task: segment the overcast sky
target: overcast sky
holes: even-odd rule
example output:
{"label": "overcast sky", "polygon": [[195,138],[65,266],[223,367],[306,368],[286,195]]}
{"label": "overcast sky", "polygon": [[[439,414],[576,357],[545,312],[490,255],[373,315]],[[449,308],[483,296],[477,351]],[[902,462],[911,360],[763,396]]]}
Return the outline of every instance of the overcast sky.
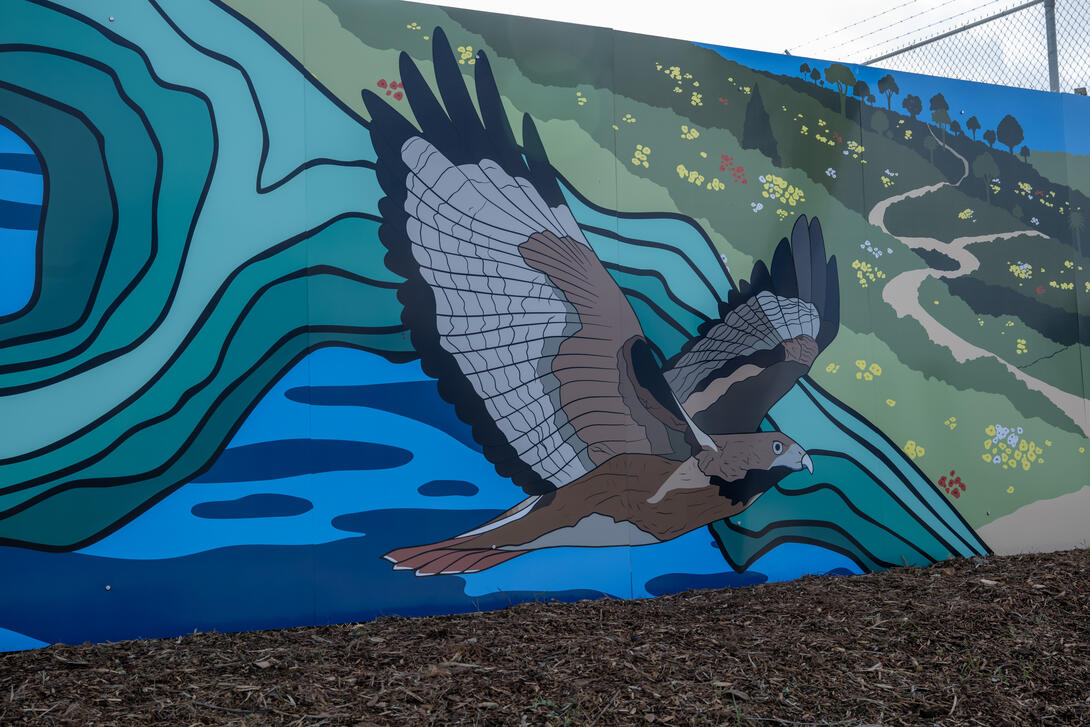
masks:
{"label": "overcast sky", "polygon": [[838,0],[835,4],[806,0],[777,0],[773,2],[741,2],[737,0],[689,0],[685,2],[619,2],[585,0],[445,0],[436,4],[573,22],[721,45],[780,53],[789,48],[793,54],[859,62],[879,53],[995,13],[1014,5],[1008,0]]}

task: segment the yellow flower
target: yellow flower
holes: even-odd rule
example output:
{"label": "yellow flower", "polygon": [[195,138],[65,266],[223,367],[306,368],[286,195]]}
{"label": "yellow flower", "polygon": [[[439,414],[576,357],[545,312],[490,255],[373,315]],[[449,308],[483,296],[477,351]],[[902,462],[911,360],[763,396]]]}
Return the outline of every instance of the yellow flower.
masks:
{"label": "yellow flower", "polygon": [[1012,486],[1009,486],[1006,491],[1008,494],[1012,494],[1015,490],[1016,489]]}
{"label": "yellow flower", "polygon": [[895,400],[891,399],[886,399],[886,404],[891,407],[895,406],[896,402]]}
{"label": "yellow flower", "polygon": [[882,370],[880,366],[876,363],[871,363],[869,366],[869,371],[875,376],[879,376],[882,374]]}
{"label": "yellow flower", "polygon": [[990,436],[995,436],[996,434],[996,430],[994,425],[989,425],[985,430],[986,434]]}
{"label": "yellow flower", "polygon": [[855,363],[856,367],[860,369],[861,370],[865,370],[867,366],[866,361],[861,359],[860,360],[856,360]]}

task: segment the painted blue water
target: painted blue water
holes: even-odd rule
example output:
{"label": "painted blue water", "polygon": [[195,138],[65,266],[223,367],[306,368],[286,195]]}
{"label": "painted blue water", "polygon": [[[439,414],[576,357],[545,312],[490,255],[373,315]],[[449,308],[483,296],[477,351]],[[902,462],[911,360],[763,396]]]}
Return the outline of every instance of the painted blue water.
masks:
{"label": "painted blue water", "polygon": [[33,292],[36,261],[37,231],[43,197],[44,183],[38,161],[29,145],[11,129],[0,123],[0,256],[5,261],[0,267],[0,316],[15,312],[25,307]]}
{"label": "painted blue water", "polygon": [[[293,390],[346,392],[346,402],[356,402],[371,387],[419,386],[428,381],[417,364],[392,364],[377,356],[349,349],[322,349],[298,364],[262,399],[235,436],[219,462],[200,480],[183,486],[118,531],[74,554],[52,554],[9,548],[0,553],[0,577],[18,576],[34,602],[90,603],[85,622],[74,628],[67,608],[41,609],[18,597],[0,603],[0,640],[0,649],[19,649],[56,641],[161,636],[201,629],[244,629],[369,618],[390,612],[408,615],[491,608],[535,598],[646,597],[695,587],[734,586],[795,578],[808,573],[859,572],[849,559],[820,547],[790,543],[771,550],[742,575],[732,572],[705,528],[656,546],[585,549],[559,548],[524,555],[476,575],[421,578],[393,570],[381,555],[394,548],[439,540],[478,525],[524,498],[522,491],[497,473],[460,431],[453,435],[419,420],[371,406],[337,405],[326,394],[312,397],[321,404],[299,403],[286,395]],[[263,479],[240,480],[238,453],[266,442],[293,441],[308,438],[412,450],[407,462],[386,461],[382,468],[300,472],[294,463],[285,477],[262,462]],[[426,484],[445,481],[451,494],[430,494]],[[434,410],[446,407],[432,385]],[[41,571],[47,577],[26,579],[26,574]]]}
{"label": "painted blue water", "polygon": [[[1004,115],[1013,114],[1024,130],[1025,142],[1032,149],[1065,151],[1075,154],[1090,154],[1090,136],[1071,131],[1084,128],[1084,124],[1065,116],[1063,106],[1068,105],[1080,108],[1083,116],[1090,111],[1090,100],[1069,94],[1059,94],[1021,89],[1017,107],[1011,107],[1012,95],[1010,87],[895,71],[846,63],[858,80],[865,81],[877,97],[877,81],[888,73],[893,73],[901,94],[893,97],[893,110],[904,113],[899,103],[909,94],[917,96],[925,103],[921,119],[929,118],[927,108],[928,100],[937,93],[942,93],[950,105],[950,117],[964,124],[967,118],[976,115],[984,129],[995,129]],[[805,62],[823,69],[833,62],[798,56],[790,56],[704,44],[700,44],[735,62],[753,68],[799,78],[799,66]],[[877,106],[886,106],[884,98],[879,98]]]}

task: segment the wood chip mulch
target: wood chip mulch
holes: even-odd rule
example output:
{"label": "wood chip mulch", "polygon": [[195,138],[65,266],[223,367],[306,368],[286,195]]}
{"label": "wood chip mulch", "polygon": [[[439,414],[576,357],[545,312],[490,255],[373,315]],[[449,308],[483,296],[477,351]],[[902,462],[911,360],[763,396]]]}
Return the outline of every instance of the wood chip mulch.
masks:
{"label": "wood chip mulch", "polygon": [[1055,554],[964,560],[856,577],[817,577],[734,590],[690,592],[643,601],[587,601],[575,604],[528,604],[494,612],[418,619],[386,618],[369,623],[237,634],[204,633],[175,639],[47,648],[0,656],[0,725],[135,725],[541,725],[1059,725],[1090,725],[1090,551],[1069,551]]}

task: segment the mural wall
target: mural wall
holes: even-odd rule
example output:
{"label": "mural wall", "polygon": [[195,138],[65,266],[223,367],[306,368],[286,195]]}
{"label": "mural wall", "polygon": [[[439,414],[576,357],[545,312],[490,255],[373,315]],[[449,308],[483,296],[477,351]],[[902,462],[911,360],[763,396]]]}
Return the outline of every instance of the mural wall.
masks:
{"label": "mural wall", "polygon": [[0,11],[0,572],[0,648],[283,626],[495,608],[527,600],[629,597],[937,562],[949,558],[1087,545],[1090,504],[1084,306],[1090,304],[1088,99],[979,85],[568,25],[389,1],[133,0],[7,0]]}

